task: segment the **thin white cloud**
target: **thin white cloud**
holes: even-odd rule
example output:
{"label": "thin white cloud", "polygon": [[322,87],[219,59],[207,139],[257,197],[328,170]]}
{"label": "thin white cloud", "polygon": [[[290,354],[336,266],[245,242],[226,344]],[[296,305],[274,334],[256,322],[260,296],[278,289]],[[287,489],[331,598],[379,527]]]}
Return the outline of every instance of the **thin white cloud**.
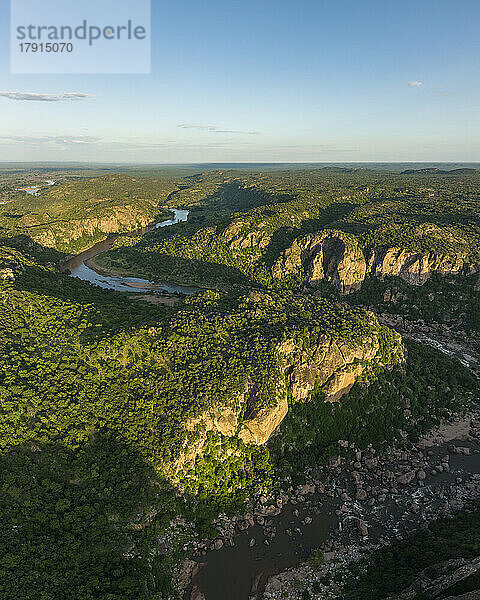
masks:
{"label": "thin white cloud", "polygon": [[452,95],[453,94],[449,91],[442,87],[437,87],[439,88],[434,88],[430,90],[429,90],[434,96],[441,97],[448,97]]}
{"label": "thin white cloud", "polygon": [[54,102],[64,102],[95,99],[93,95],[81,92],[67,92],[56,94],[47,94],[28,92],[10,91],[12,92],[4,91],[0,91],[0,96],[11,100],[20,101]]}
{"label": "thin white cloud", "polygon": [[39,137],[31,136],[16,136],[0,135],[0,143],[11,143],[28,144],[36,146],[63,146],[61,147],[78,145],[97,144],[100,140],[100,138],[89,136],[37,136]]}
{"label": "thin white cloud", "polygon": [[419,88],[423,86],[423,82],[417,80],[413,80],[408,82],[408,86],[412,88]]}
{"label": "thin white cloud", "polygon": [[226,134],[254,135],[261,135],[259,131],[230,130],[222,129],[220,127],[213,125],[184,124],[179,124],[178,127],[186,129],[196,129],[215,133]]}
{"label": "thin white cloud", "polygon": [[158,142],[141,142],[136,139],[118,140],[106,140],[100,137],[80,135],[33,136],[25,135],[0,135],[0,146],[29,146],[35,148],[42,148],[54,150],[71,150],[83,148],[88,149],[115,151],[130,151],[137,150],[141,151],[170,150],[194,150],[207,147],[212,148],[220,148],[229,147],[229,141],[219,139],[206,145],[204,143],[200,144],[183,144],[177,141],[169,140]]}

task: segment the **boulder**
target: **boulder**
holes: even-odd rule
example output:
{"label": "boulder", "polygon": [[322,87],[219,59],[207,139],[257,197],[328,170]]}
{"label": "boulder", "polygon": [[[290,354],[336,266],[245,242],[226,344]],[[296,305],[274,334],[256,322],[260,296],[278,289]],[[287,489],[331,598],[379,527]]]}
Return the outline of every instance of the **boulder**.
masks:
{"label": "boulder", "polygon": [[399,484],[403,485],[407,485],[412,482],[415,477],[415,472],[413,471],[409,471],[407,472],[397,476],[396,480]]}

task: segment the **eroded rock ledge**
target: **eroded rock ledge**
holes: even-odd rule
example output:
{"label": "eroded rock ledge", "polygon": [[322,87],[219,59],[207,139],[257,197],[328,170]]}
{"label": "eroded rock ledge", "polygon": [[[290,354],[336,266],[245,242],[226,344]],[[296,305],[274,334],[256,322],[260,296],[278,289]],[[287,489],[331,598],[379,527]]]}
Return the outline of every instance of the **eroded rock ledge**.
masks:
{"label": "eroded rock ledge", "polygon": [[272,272],[273,276],[280,279],[290,276],[298,276],[306,273],[308,282],[313,284],[326,279],[342,293],[347,294],[360,288],[366,276],[370,274],[381,278],[391,275],[398,276],[411,285],[423,285],[433,273],[444,275],[472,274],[480,272],[480,267],[461,253],[452,255],[433,252],[418,252],[398,247],[371,247],[361,248],[356,238],[352,235],[341,231],[327,230],[305,236],[296,240],[282,254],[273,266]]}
{"label": "eroded rock ledge", "polygon": [[214,407],[185,423],[187,442],[176,467],[177,472],[194,463],[197,456],[201,454],[209,433],[242,440],[246,444],[262,445],[269,439],[287,414],[290,403],[308,401],[314,389],[324,393],[326,401],[337,401],[348,392],[358,378],[367,378],[372,371],[380,365],[391,365],[404,361],[404,350],[400,335],[381,325],[372,313],[360,311],[356,318],[364,317],[362,334],[353,338],[347,329],[354,324],[354,314],[350,314],[351,324],[347,324],[344,334],[316,334],[307,330],[298,335],[287,335],[274,346],[276,366],[269,375],[275,397],[267,403],[257,400],[260,386],[249,377],[245,378],[243,391],[234,398],[218,398]]}
{"label": "eroded rock ledge", "polygon": [[101,240],[111,234],[125,232],[145,227],[152,221],[152,214],[135,206],[130,206],[113,209],[111,214],[99,217],[93,216],[80,219],[71,219],[40,226],[34,230],[32,237],[38,243],[46,247],[57,248],[67,248],[73,243],[78,245],[78,251],[83,250],[91,246],[93,241]]}

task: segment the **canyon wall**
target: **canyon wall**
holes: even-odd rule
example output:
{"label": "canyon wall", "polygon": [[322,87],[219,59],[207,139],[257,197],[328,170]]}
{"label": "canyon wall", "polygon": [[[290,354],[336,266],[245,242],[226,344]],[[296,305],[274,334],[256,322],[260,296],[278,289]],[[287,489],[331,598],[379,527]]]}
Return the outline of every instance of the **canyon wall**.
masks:
{"label": "canyon wall", "polygon": [[91,216],[78,219],[73,218],[68,220],[55,222],[30,229],[29,233],[32,239],[43,246],[60,250],[79,252],[88,248],[96,242],[104,239],[111,234],[131,231],[145,227],[152,222],[154,211],[148,211],[132,205],[114,209],[110,214],[103,216]]}
{"label": "canyon wall", "polygon": [[296,239],[279,257],[272,268],[272,273],[275,278],[281,279],[292,275],[296,276],[307,275],[307,281],[313,285],[323,280],[328,281],[342,293],[347,294],[360,288],[366,276],[371,275],[381,278],[388,276],[398,276],[411,285],[423,285],[433,273],[444,275],[472,274],[480,271],[479,266],[469,261],[464,254],[442,254],[431,251],[419,252],[398,247],[369,247],[361,248],[354,236],[340,231],[327,230]]}
{"label": "canyon wall", "polygon": [[[245,379],[243,392],[233,399],[219,399],[214,408],[187,422],[185,426],[186,438],[184,449],[174,467],[176,472],[193,464],[197,456],[201,455],[209,432],[238,438],[246,444],[260,445],[266,443],[286,416],[290,404],[309,400],[313,390],[323,393],[326,401],[333,402],[339,401],[360,377],[367,379],[375,367],[397,364],[404,361],[404,348],[399,334],[380,325],[373,313],[368,313],[369,323],[363,338],[356,341],[341,336],[325,335],[306,345],[294,337],[288,337],[276,346],[277,368],[270,375],[274,384],[275,395],[271,402],[256,404],[259,387],[254,381]],[[386,334],[389,338],[388,351],[384,342]]]}

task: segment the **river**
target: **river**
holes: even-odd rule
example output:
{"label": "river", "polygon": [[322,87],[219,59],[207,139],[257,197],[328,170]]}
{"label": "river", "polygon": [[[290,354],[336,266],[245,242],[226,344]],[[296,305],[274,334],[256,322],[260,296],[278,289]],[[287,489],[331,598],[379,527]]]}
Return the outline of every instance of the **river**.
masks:
{"label": "river", "polygon": [[273,539],[266,538],[262,526],[256,525],[237,535],[233,547],[226,546],[219,551],[212,551],[203,556],[196,558],[202,567],[194,579],[194,583],[201,591],[207,600],[244,600],[260,597],[269,577],[308,558],[312,551],[320,546],[332,532],[337,523],[337,518],[333,511],[336,507],[330,498],[321,498],[315,510],[318,514],[311,514],[312,521],[306,528],[301,519],[306,516],[306,509],[300,505],[295,506],[288,504],[278,516],[267,519],[277,531]]}
{"label": "river", "polygon": [[[392,540],[407,534],[442,512],[448,502],[464,492],[468,500],[475,497],[468,486],[470,481],[479,480],[480,464],[480,445],[478,439],[460,439],[444,434],[442,439],[431,445],[425,443],[425,452],[421,459],[415,447],[399,459],[392,456],[378,457],[378,469],[370,471],[363,465],[359,469],[367,484],[378,485],[377,476],[383,479],[390,472],[397,472],[402,466],[415,469],[422,465],[426,472],[425,482],[394,486],[382,500],[372,495],[370,501],[359,502],[355,497],[351,471],[357,467],[345,465],[340,474],[335,475],[333,470],[324,482],[326,491],[305,496],[304,501],[287,504],[279,515],[266,519],[277,535],[272,539],[265,535],[265,529],[256,524],[235,536],[233,548],[226,543],[223,548],[195,557],[200,566],[184,596],[184,600],[198,599],[200,591],[206,600],[261,600],[269,577],[302,562],[330,536],[341,543],[338,556],[352,544],[360,543],[362,538],[358,531],[359,519],[366,524],[369,538],[363,537],[363,544],[378,543],[382,538]],[[438,472],[434,469],[449,453],[451,442],[468,449],[469,455],[449,454],[449,471]],[[343,489],[349,492],[346,500],[339,496]]]}
{"label": "river", "polygon": [[23,191],[30,195],[37,196],[39,195],[39,191],[44,188],[47,187],[55,185],[55,181],[51,180],[45,180],[43,183],[46,185],[39,184],[41,185],[25,187],[21,188],[17,188],[16,191]]}
{"label": "river", "polygon": [[186,295],[192,295],[198,292],[201,288],[164,282],[153,282],[146,279],[105,274],[98,271],[85,263],[96,256],[111,249],[116,239],[122,235],[139,236],[154,228],[167,227],[187,220],[189,211],[180,209],[171,209],[174,214],[173,218],[160,222],[148,227],[125,234],[114,234],[83,252],[72,257],[62,264],[62,272],[68,271],[70,276],[78,278],[103,288],[123,292],[137,293],[154,292],[178,293]]}
{"label": "river", "polygon": [[[183,599],[197,598],[196,591],[203,593],[205,600],[260,600],[269,577],[290,567],[297,565],[330,536],[338,535],[338,510],[342,503],[336,498],[317,493],[312,495],[306,504],[287,505],[279,515],[268,519],[276,532],[274,539],[267,538],[262,527],[257,525],[237,534],[233,548],[226,545],[220,550],[208,552],[195,558],[200,567]],[[420,525],[423,521],[402,507],[402,500],[388,495],[384,504],[374,503],[369,514],[359,503],[353,503],[355,511],[343,515],[343,522],[354,528],[360,517],[369,523],[369,540],[375,543],[389,531],[400,531],[404,534]],[[433,468],[439,461],[439,457],[448,453],[448,442],[433,447],[427,460],[431,463],[426,479],[427,489],[431,491],[431,497],[427,505],[435,513],[453,481],[459,476],[466,477],[480,472],[480,452],[478,443],[453,438],[449,438],[462,446],[469,446],[473,452],[472,456],[453,455],[450,462],[452,470],[432,477]],[[456,359],[475,374],[479,372],[477,359],[473,357],[459,344],[434,339],[423,333],[401,332],[405,337],[430,345],[450,357]],[[348,487],[348,477],[339,481],[333,487]],[[422,497],[424,488],[417,488],[412,495]],[[394,463],[389,465],[392,471],[396,470],[398,465]],[[305,517],[312,519],[306,526]]]}

